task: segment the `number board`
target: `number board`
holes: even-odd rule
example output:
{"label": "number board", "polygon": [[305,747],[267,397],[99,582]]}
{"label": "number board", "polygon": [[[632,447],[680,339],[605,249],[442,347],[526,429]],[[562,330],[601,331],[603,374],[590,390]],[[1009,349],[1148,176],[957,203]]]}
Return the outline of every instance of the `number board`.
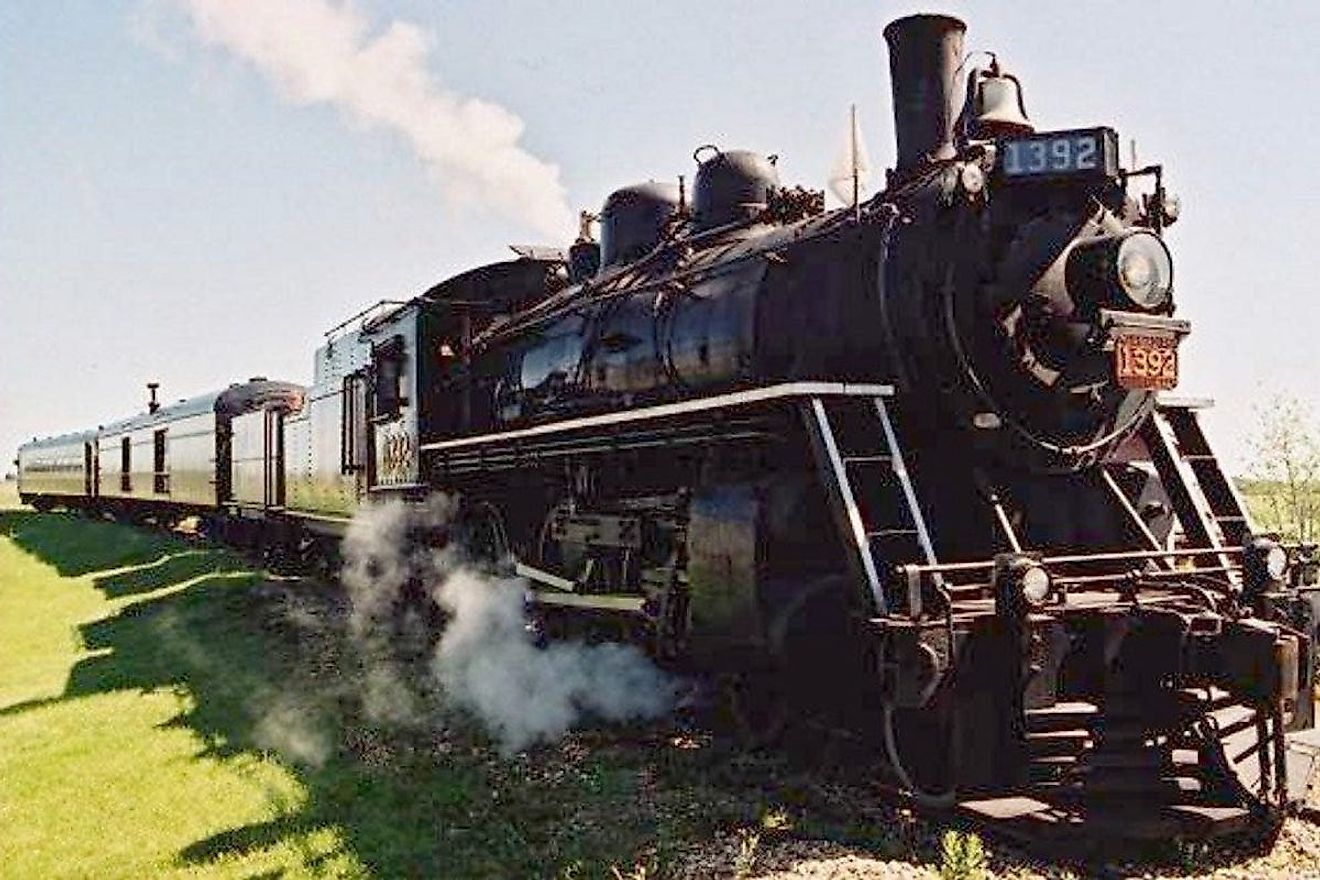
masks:
{"label": "number board", "polygon": [[1087,129],[1045,133],[1029,137],[1004,140],[998,144],[999,170],[1004,178],[1013,180],[1068,177],[1115,177],[1118,172],[1118,145],[1116,132],[1107,128]]}
{"label": "number board", "polygon": [[1116,377],[1120,386],[1128,389],[1171,390],[1178,384],[1178,361],[1176,339],[1156,336],[1122,334],[1115,338],[1114,365]]}

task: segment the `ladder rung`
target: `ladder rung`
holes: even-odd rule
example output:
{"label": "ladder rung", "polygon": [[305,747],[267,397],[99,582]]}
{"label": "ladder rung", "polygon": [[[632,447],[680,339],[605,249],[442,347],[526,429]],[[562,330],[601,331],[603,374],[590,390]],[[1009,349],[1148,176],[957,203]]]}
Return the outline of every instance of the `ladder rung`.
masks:
{"label": "ladder rung", "polygon": [[1217,460],[1216,456],[1212,454],[1184,454],[1183,457],[1186,461],[1194,463],[1203,462],[1212,462]]}
{"label": "ladder rung", "polygon": [[1222,739],[1231,736],[1255,726],[1259,717],[1255,712],[1238,720],[1223,726],[1217,730],[1217,735]]}
{"label": "ladder rung", "polygon": [[884,529],[867,532],[867,538],[872,540],[882,538],[904,536],[914,536],[918,534],[917,530],[913,529]]}
{"label": "ladder rung", "polygon": [[1234,515],[1225,515],[1221,516],[1216,516],[1215,518],[1217,522],[1246,522],[1247,520],[1246,516]]}
{"label": "ladder rung", "polygon": [[875,454],[877,455],[851,455],[842,457],[843,464],[866,463],[888,463],[892,461],[892,456],[888,455]]}

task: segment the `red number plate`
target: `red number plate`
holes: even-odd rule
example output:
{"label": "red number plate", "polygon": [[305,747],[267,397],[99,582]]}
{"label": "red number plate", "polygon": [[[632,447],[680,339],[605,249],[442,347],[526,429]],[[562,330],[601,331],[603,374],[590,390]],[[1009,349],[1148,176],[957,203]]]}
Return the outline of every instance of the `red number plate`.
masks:
{"label": "red number plate", "polygon": [[1122,387],[1130,389],[1167,390],[1176,387],[1178,379],[1178,367],[1176,341],[1172,338],[1127,334],[1116,336],[1114,350],[1116,378]]}

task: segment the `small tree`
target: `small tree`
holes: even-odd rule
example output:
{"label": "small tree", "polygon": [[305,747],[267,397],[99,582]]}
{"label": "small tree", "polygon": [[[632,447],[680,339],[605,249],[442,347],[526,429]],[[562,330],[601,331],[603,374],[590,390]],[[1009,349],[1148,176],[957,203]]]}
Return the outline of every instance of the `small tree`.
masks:
{"label": "small tree", "polygon": [[1264,407],[1257,409],[1257,431],[1250,444],[1252,460],[1248,475],[1255,481],[1251,494],[1259,500],[1255,512],[1265,527],[1280,534],[1287,540],[1314,542],[1320,532],[1320,435],[1314,414],[1306,403],[1294,395],[1280,393],[1273,396]]}

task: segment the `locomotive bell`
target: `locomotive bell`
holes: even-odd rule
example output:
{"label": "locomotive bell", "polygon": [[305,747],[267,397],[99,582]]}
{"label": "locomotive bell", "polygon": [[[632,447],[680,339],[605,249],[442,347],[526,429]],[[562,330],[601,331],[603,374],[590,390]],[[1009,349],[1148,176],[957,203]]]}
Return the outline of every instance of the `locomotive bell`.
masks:
{"label": "locomotive bell", "polygon": [[1017,79],[1010,74],[1000,74],[997,63],[993,63],[989,72],[981,72],[977,81],[974,125],[979,132],[992,136],[1030,133],[1034,131],[1034,126],[1027,118],[1020,85]]}

